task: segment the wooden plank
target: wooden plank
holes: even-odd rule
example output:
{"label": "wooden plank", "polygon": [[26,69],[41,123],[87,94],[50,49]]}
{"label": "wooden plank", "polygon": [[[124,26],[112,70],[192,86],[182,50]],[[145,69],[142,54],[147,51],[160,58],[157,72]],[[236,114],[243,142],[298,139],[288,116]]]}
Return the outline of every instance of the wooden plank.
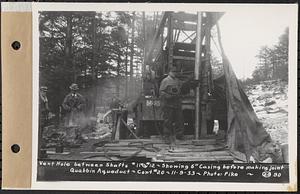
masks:
{"label": "wooden plank", "polygon": [[123,152],[118,155],[121,157],[133,157],[131,156],[138,157],[146,157],[151,158],[156,156],[157,155],[159,154],[155,152],[149,152],[144,150],[140,152],[135,152],[129,151]]}
{"label": "wooden plank", "polygon": [[189,57],[195,57],[195,52],[184,51],[180,51],[176,50],[175,52],[174,50],[174,55],[178,56]]}
{"label": "wooden plank", "polygon": [[168,25],[167,45],[168,49],[167,48],[168,54],[167,59],[168,69],[170,69],[173,64],[173,49],[174,45],[173,40],[174,21],[172,17],[172,15],[171,13],[168,19],[167,25]]}
{"label": "wooden plank", "polygon": [[70,152],[66,152],[58,153],[54,151],[48,150],[47,149],[46,153],[52,155],[66,155],[70,154]]}
{"label": "wooden plank", "polygon": [[[204,148],[206,146],[197,146],[190,144],[179,144],[179,142],[178,142],[174,145],[172,146],[175,148],[179,148],[177,149],[181,148],[192,149],[200,148]],[[166,144],[154,144],[153,147],[163,148],[167,148],[171,146],[172,145]]]}
{"label": "wooden plank", "polygon": [[210,153],[210,155],[215,156],[230,156],[232,155],[228,152],[230,151],[213,151],[208,153]]}
{"label": "wooden plank", "polygon": [[224,147],[212,146],[195,146],[193,147],[176,147],[173,149],[169,149],[168,152],[173,153],[178,153],[195,152],[202,152],[215,151],[223,148]]}
{"label": "wooden plank", "polygon": [[162,140],[162,137],[158,135],[153,135],[149,137],[151,138],[149,139],[154,140]]}
{"label": "wooden plank", "polygon": [[108,148],[104,148],[104,151],[106,149],[107,150],[119,151],[117,150],[121,151],[136,151],[141,149],[142,148],[132,147],[110,147]]}
{"label": "wooden plank", "polygon": [[196,14],[192,14],[183,12],[176,12],[178,13],[173,13],[173,16],[175,20],[186,21],[197,22],[197,16]]}
{"label": "wooden plank", "polygon": [[[126,141],[128,145],[129,143],[133,145],[133,144],[135,145],[139,145],[139,143],[150,144],[148,143],[159,144],[165,144],[167,143],[163,140],[155,137],[152,138],[154,139],[146,139],[136,140],[132,140],[120,141],[121,145],[122,144],[124,143],[124,145]],[[187,140],[177,140],[177,143],[180,144],[192,144],[192,136],[186,136]],[[112,144],[108,144],[109,146]]]}
{"label": "wooden plank", "polygon": [[223,147],[211,146],[213,147],[207,147],[203,148],[205,147],[195,148],[190,149],[190,151],[195,152],[203,152],[214,151],[218,151],[226,149]]}
{"label": "wooden plank", "polygon": [[167,156],[162,160],[167,161],[233,161],[233,158],[223,157],[223,158],[207,157],[171,157]]}
{"label": "wooden plank", "polygon": [[187,31],[196,31],[196,24],[185,23],[176,21],[174,23],[174,29],[182,30]]}
{"label": "wooden plank", "polygon": [[96,154],[102,154],[106,152],[103,151],[84,151],[82,152],[79,153],[83,155]]}
{"label": "wooden plank", "polygon": [[[81,157],[83,158],[96,157],[96,156],[99,157],[104,157],[108,155],[107,153],[102,151],[103,152],[99,151],[96,151],[98,152],[80,152]],[[110,155],[116,155],[115,153],[111,153]]]}
{"label": "wooden plank", "polygon": [[109,161],[111,160],[106,157],[96,156],[98,157],[94,157],[85,159],[86,160],[101,161]]}
{"label": "wooden plank", "polygon": [[181,157],[209,157],[207,156],[212,157],[217,157],[222,156],[226,157],[230,156],[231,158],[231,155],[226,151],[216,151],[216,153],[212,152],[187,152],[183,153],[179,152],[180,153],[175,153],[169,152],[165,153],[166,156]]}
{"label": "wooden plank", "polygon": [[178,50],[180,49],[184,50],[195,51],[196,46],[195,45],[195,44],[186,43],[176,42],[174,46],[174,49]]}
{"label": "wooden plank", "polygon": [[122,139],[118,141],[121,142],[142,142],[140,141],[144,142],[148,142],[153,140],[149,139]]}
{"label": "wooden plank", "polygon": [[216,159],[221,161],[222,160],[233,160],[235,159],[231,156],[213,156],[215,159],[216,157]]}
{"label": "wooden plank", "polygon": [[195,59],[195,57],[189,57],[177,56],[173,56],[174,59],[185,60],[189,60],[194,61]]}
{"label": "wooden plank", "polygon": [[209,145],[216,144],[216,139],[200,139],[198,140],[192,140],[192,144],[195,145]]}
{"label": "wooden plank", "polygon": [[[176,142],[176,144],[172,146],[176,148],[197,149],[201,149],[218,148],[223,147],[223,146],[212,144],[194,145],[191,143],[183,141],[184,142]],[[100,150],[103,149],[135,149],[140,148],[143,146],[141,145],[134,145],[130,146],[126,145],[121,145],[119,146],[109,146],[97,147],[96,149]],[[156,148],[165,148],[170,147],[170,144],[160,143],[149,143],[151,144],[146,144],[142,147],[149,148],[153,147]]]}
{"label": "wooden plank", "polygon": [[[178,13],[173,13],[173,17],[175,20],[184,21],[197,22],[197,15],[195,14],[186,13],[182,12],[176,12]],[[206,12],[206,13],[210,19],[209,21],[210,25],[214,26],[213,25],[224,15],[224,13],[216,12]],[[206,20],[206,18],[203,19]]]}
{"label": "wooden plank", "polygon": [[128,144],[128,142],[120,142],[116,143],[108,143],[103,146],[104,147],[121,147],[129,145]]}
{"label": "wooden plank", "polygon": [[[189,149],[205,149],[218,148],[225,147],[223,146],[211,144],[209,145],[200,145],[184,144],[177,144],[173,145],[174,148],[178,148],[178,149],[182,148]],[[168,144],[155,144],[153,145],[154,147],[163,148],[170,147],[170,145]]]}
{"label": "wooden plank", "polygon": [[140,148],[134,147],[103,147],[99,148],[96,148],[96,151],[118,151],[122,152],[123,151],[128,151],[126,150],[131,151],[137,150]]}
{"label": "wooden plank", "polygon": [[184,139],[186,139],[183,141],[191,140],[195,138],[195,136],[193,135],[184,135]]}

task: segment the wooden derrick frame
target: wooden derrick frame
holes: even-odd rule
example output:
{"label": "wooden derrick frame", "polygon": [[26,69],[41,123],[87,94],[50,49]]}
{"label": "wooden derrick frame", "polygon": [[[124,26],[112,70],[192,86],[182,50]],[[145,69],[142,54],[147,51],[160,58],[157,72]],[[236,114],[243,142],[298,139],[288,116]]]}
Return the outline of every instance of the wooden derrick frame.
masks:
{"label": "wooden derrick frame", "polygon": [[[191,56],[193,52],[197,52],[196,46],[191,45],[195,45],[195,40],[190,40],[190,43],[186,43],[187,39],[191,39],[196,34],[197,38],[197,28],[200,28],[200,42],[198,39],[198,50],[200,50],[199,57],[199,76],[197,79],[195,73],[195,79],[200,81],[199,92],[193,103],[196,110],[198,106],[199,115],[196,111],[196,118],[200,118],[195,123],[195,138],[205,137],[207,134],[207,128],[206,119],[210,117],[211,103],[208,94],[213,88],[212,82],[210,58],[210,44],[211,30],[224,13],[216,12],[202,12],[201,15],[202,20],[200,26],[197,26],[198,15],[181,12],[173,13],[175,12],[163,12],[160,22],[145,60],[145,64],[150,66],[150,67],[155,73],[155,78],[151,78],[154,79],[161,80],[167,74],[174,63],[174,61],[179,60],[185,63],[195,65],[195,57]],[[174,46],[179,45],[178,42],[180,34],[185,34],[186,38],[180,42],[185,43],[184,48],[188,48],[190,44],[193,48],[191,50],[183,51]],[[161,41],[159,49],[157,46],[159,41]],[[191,32],[190,36],[185,31]],[[138,114],[144,114],[142,111]],[[187,56],[183,56],[186,54],[190,54]],[[197,98],[199,98],[198,103],[197,103]],[[157,93],[155,97],[159,96]],[[164,34],[168,34],[165,37]]]}

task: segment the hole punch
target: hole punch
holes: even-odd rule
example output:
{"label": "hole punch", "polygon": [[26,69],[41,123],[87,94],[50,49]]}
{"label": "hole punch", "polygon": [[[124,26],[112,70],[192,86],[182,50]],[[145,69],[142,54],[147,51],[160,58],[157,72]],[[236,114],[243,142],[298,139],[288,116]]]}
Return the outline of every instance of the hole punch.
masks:
{"label": "hole punch", "polygon": [[14,50],[19,50],[21,46],[21,43],[19,41],[15,41],[11,44],[13,45],[11,45]]}
{"label": "hole punch", "polygon": [[20,150],[20,146],[17,144],[13,144],[11,147],[12,152],[14,153],[18,153]]}

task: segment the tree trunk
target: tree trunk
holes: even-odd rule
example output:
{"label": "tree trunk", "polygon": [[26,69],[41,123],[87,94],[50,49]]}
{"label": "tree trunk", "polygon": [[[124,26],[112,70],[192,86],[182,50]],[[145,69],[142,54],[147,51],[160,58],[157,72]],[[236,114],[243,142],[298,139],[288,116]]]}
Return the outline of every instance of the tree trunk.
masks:
{"label": "tree trunk", "polygon": [[121,57],[120,48],[117,49],[119,49],[118,53],[117,68],[117,80],[116,89],[116,93],[119,100],[120,97],[120,68],[121,64],[120,66],[121,61]]}
{"label": "tree trunk", "polygon": [[125,98],[127,101],[128,95],[128,56],[129,48],[128,41],[126,42],[126,46],[125,61]]}
{"label": "tree trunk", "polygon": [[97,47],[96,49],[97,44],[96,35],[96,30],[97,26],[96,21],[96,13],[93,13],[92,16],[92,49],[93,53],[92,58],[92,78],[93,82],[92,86],[93,90],[93,97],[92,104],[93,102],[92,109],[92,113],[94,114],[96,113],[97,99],[97,92],[98,94],[97,87],[97,82],[98,78],[97,73],[97,67],[96,69],[97,63],[97,58],[96,53]]}
{"label": "tree trunk", "polygon": [[72,49],[72,13],[67,13],[66,16],[67,23],[66,24],[66,34],[65,51],[65,63],[66,65],[70,65],[72,67],[73,79],[74,84],[77,80],[77,76],[75,63],[73,62]]}
{"label": "tree trunk", "polygon": [[145,17],[145,12],[143,12],[142,23],[142,30],[143,44],[143,48],[142,65],[142,70],[141,72],[142,74],[140,86],[140,91],[144,92],[144,88],[143,81],[146,76],[145,77],[146,73],[146,60],[145,62],[146,56],[146,34]]}
{"label": "tree trunk", "polygon": [[132,32],[131,33],[131,44],[130,48],[131,52],[130,61],[130,82],[129,93],[132,94],[133,90],[132,84],[133,82],[133,65],[134,49],[134,39],[135,23],[135,12],[133,12],[131,28]]}

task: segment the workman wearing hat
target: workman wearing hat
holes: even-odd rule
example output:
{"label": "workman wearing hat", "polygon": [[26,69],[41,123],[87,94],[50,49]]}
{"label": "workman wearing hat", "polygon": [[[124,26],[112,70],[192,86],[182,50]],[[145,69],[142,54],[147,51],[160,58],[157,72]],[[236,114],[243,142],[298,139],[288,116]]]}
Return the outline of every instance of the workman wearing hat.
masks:
{"label": "workman wearing hat", "polygon": [[49,110],[48,100],[47,95],[48,88],[46,86],[42,86],[40,87],[39,100],[39,107],[40,115],[39,115],[41,119],[45,122],[48,120]]}
{"label": "workman wearing hat", "polygon": [[183,117],[181,105],[181,99],[180,99],[182,83],[177,77],[179,72],[176,67],[172,67],[167,77],[162,80],[159,91],[161,102],[161,107],[163,115],[164,122],[163,127],[164,127],[163,131],[165,140],[169,143],[173,144],[174,143],[176,139],[183,139],[183,134],[184,130],[183,123]]}
{"label": "workman wearing hat", "polygon": [[47,94],[48,89],[46,86],[42,86],[40,87],[39,98],[39,132],[38,136],[39,136],[38,146],[39,156],[40,158],[45,157],[41,154],[42,152],[41,148],[42,149],[45,145],[45,142],[43,138],[43,134],[44,128],[45,127],[47,126],[50,114],[50,110],[49,108]]}
{"label": "workman wearing hat", "polygon": [[78,127],[82,127],[84,119],[84,115],[83,113],[85,106],[85,100],[83,96],[77,92],[79,89],[78,85],[74,83],[69,87],[71,91],[64,99],[62,106],[66,112],[65,122],[65,126],[68,127],[76,126]]}

